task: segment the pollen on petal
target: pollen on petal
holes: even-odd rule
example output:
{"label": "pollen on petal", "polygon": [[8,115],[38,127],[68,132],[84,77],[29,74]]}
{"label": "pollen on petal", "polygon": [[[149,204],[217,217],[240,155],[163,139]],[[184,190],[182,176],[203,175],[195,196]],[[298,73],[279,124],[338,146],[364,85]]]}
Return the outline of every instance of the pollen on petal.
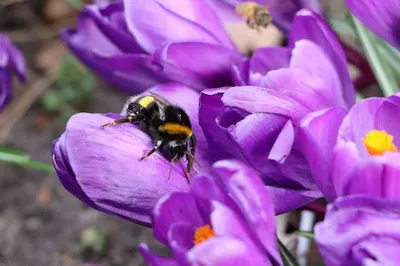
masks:
{"label": "pollen on petal", "polygon": [[215,236],[214,230],[212,229],[210,225],[207,224],[198,228],[197,228],[194,234],[194,238],[193,242],[195,246],[206,240]]}
{"label": "pollen on petal", "polygon": [[381,155],[385,153],[387,151],[397,152],[398,150],[394,143],[393,142],[393,136],[392,136],[388,134],[383,130],[380,131],[376,130],[371,130],[362,140],[366,148],[370,155]]}

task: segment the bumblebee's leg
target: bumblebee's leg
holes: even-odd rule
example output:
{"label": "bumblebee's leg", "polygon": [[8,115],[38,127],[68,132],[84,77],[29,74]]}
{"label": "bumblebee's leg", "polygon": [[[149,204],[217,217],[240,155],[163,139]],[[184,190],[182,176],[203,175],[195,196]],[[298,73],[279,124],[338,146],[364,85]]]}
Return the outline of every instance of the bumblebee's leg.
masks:
{"label": "bumblebee's leg", "polygon": [[162,142],[164,141],[160,140],[156,142],[155,146],[142,157],[140,159],[141,161],[148,157],[158,150],[161,146],[164,143]]}
{"label": "bumblebee's leg", "polygon": [[196,173],[197,172],[194,168],[193,163],[195,161],[198,163],[195,159],[195,155],[196,141],[195,135],[192,135],[190,139],[190,152],[188,153],[186,153],[187,164],[185,173],[189,181],[191,169],[192,171],[193,169]]}
{"label": "bumblebee's leg", "polygon": [[131,121],[126,117],[123,118],[119,119],[118,119],[105,124],[101,126],[103,128],[109,126],[113,126],[118,124],[127,123]]}
{"label": "bumblebee's leg", "polygon": [[131,123],[139,121],[144,117],[140,115],[135,116],[131,115],[133,116],[128,116],[123,118],[112,121],[101,126],[103,128],[109,126],[113,126],[124,123]]}
{"label": "bumblebee's leg", "polygon": [[178,158],[178,154],[171,160],[170,165],[168,179],[169,181],[170,178],[173,164],[178,161],[177,158]]}

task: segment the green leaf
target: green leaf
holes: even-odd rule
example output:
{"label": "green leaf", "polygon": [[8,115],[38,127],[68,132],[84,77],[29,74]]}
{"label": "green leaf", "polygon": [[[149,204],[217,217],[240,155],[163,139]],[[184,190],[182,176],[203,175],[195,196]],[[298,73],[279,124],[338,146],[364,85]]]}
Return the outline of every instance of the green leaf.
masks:
{"label": "green leaf", "polygon": [[104,252],[107,245],[108,236],[107,232],[103,231],[99,231],[94,229],[86,229],[81,232],[80,241],[82,251],[83,250],[89,250],[94,252],[98,254],[100,254]]}
{"label": "green leaf", "polygon": [[296,231],[296,233],[298,236],[302,236],[307,238],[313,241],[315,241],[315,237],[313,233],[314,232],[308,231]]}
{"label": "green leaf", "polygon": [[284,265],[285,266],[299,266],[299,265],[296,259],[291,253],[278,238],[278,245],[279,249]]}
{"label": "green leaf", "polygon": [[387,62],[381,60],[380,56],[376,48],[375,42],[376,37],[370,32],[353,16],[353,21],[356,32],[364,49],[365,54],[377,79],[378,82],[385,96],[389,96],[393,94],[397,91],[397,84],[393,75],[389,70]]}
{"label": "green leaf", "polygon": [[29,168],[31,168],[39,170],[53,173],[55,172],[53,166],[50,164],[31,160],[29,155],[25,153],[21,152],[17,150],[1,147],[0,148],[0,162],[5,163],[7,163],[24,167]]}
{"label": "green leaf", "polygon": [[82,1],[80,0],[66,0],[69,5],[77,9],[81,9],[83,5]]}
{"label": "green leaf", "polygon": [[57,111],[59,108],[60,104],[60,100],[58,96],[53,90],[49,90],[44,96],[42,101],[45,108],[47,110],[51,112]]}

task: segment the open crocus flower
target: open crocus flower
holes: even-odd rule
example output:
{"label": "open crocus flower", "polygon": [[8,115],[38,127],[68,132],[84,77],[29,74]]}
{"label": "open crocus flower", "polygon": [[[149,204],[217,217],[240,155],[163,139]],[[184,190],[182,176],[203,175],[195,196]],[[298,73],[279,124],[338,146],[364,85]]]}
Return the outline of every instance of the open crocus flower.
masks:
{"label": "open crocus flower", "polygon": [[179,82],[199,90],[206,87],[216,87],[232,84],[232,79],[230,73],[232,65],[243,57],[235,48],[219,19],[211,8],[201,0],[182,1],[178,3],[174,0],[119,0],[102,9],[97,5],[88,5],[84,7],[80,15],[76,29],[65,30],[62,34],[62,38],[73,53],[93,71],[117,88],[132,93],[141,92],[154,85],[171,81]]}
{"label": "open crocus flower", "polygon": [[308,114],[314,111],[336,106],[347,109],[355,102],[354,91],[348,72],[345,58],[336,38],[319,16],[307,10],[301,10],[296,17],[291,35],[291,48],[264,48],[250,60],[248,68],[243,65],[238,70],[238,79],[253,86],[244,86],[206,90],[200,96],[200,122],[209,143],[212,159],[235,158],[247,162],[261,173],[265,182],[269,187],[277,213],[290,211],[322,196],[311,175],[309,167],[304,157],[303,148],[297,135],[300,120]]}
{"label": "open crocus flower", "polygon": [[151,253],[146,244],[141,244],[139,249],[147,263],[152,266],[175,265],[201,265],[206,266],[229,265],[283,265],[277,247],[277,243],[274,212],[273,207],[262,182],[257,173],[240,162],[227,160],[218,162],[213,165],[216,175],[198,175],[193,180],[192,193],[173,193],[160,199],[153,211],[152,224],[155,238],[164,244],[169,246],[173,254],[173,258],[160,257]]}
{"label": "open crocus flower", "polygon": [[393,119],[400,115],[400,94],[396,94],[388,98],[370,98],[354,105],[348,114],[342,110],[335,108],[318,113],[310,114],[302,123],[302,129],[305,139],[303,143],[308,147],[306,155],[309,161],[316,182],[327,199],[333,201],[336,197],[354,194],[366,194],[371,196],[393,200],[399,200],[400,183],[398,179],[400,172],[400,154],[398,150],[400,146],[400,121]]}
{"label": "open crocus flower", "polygon": [[383,199],[378,199],[360,195],[355,195],[337,199],[328,209],[324,221],[316,225],[315,230],[316,243],[323,258],[326,266],[333,266],[352,265],[356,266],[367,265],[378,265],[393,266],[398,265],[400,258],[399,248],[400,244],[400,202],[389,202]]}
{"label": "open crocus flower", "polygon": [[[129,123],[103,128],[101,126],[121,116],[116,114],[99,114],[79,113],[70,118],[65,133],[53,143],[53,163],[61,182],[68,191],[87,204],[94,208],[104,212],[118,215],[130,220],[146,224],[150,222],[149,214],[159,198],[170,192],[188,192],[190,184],[186,178],[184,160],[174,164],[169,178],[170,163],[158,152],[140,162],[140,158],[153,147],[153,143],[148,135],[140,130],[137,126]],[[182,107],[190,117],[193,131],[197,137],[196,158],[202,166],[203,171],[207,169],[207,150],[205,138],[198,123],[198,93],[182,85],[172,84],[166,84],[148,90],[157,94]]]}
{"label": "open crocus flower", "polygon": [[247,2],[254,2],[259,4],[267,8],[271,14],[273,19],[273,23],[282,30],[287,32],[291,28],[296,12],[304,8],[311,9],[319,13],[322,13],[322,8],[318,0],[285,0],[281,1],[275,0],[257,0],[253,1],[241,0],[206,0],[214,9],[217,13],[219,17],[223,20],[228,23],[232,23],[240,21],[243,21],[243,17],[242,17],[236,12],[236,8],[240,3]]}
{"label": "open crocus flower", "polygon": [[400,37],[398,33],[400,30],[400,26],[398,22],[400,19],[400,14],[398,11],[400,8],[400,4],[398,0],[387,0],[383,1],[379,0],[345,0],[346,3],[351,12],[367,27],[372,31],[385,40],[394,46],[398,49],[400,49]]}
{"label": "open crocus flower", "polygon": [[16,72],[20,81],[24,82],[26,81],[25,64],[24,58],[20,51],[14,46],[6,36],[0,33],[0,111],[8,104],[11,99],[12,95],[12,72]]}

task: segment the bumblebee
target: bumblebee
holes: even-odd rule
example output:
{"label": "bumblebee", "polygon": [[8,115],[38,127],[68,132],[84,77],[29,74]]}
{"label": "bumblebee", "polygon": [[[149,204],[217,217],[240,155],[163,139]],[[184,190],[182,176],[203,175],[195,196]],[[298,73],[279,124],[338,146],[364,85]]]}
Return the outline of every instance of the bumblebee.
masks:
{"label": "bumblebee", "polygon": [[236,8],[236,12],[242,16],[246,21],[247,25],[252,29],[256,29],[258,32],[260,29],[260,27],[266,28],[271,22],[272,18],[268,10],[263,6],[254,2],[244,2],[239,4]]}
{"label": "bumblebee", "polygon": [[154,140],[154,147],[145,154],[140,160],[143,160],[159,150],[166,159],[171,162],[169,174],[169,179],[171,172],[172,164],[178,161],[184,156],[186,156],[187,164],[185,174],[189,181],[191,169],[195,171],[193,165],[195,158],[195,152],[196,140],[195,135],[192,130],[190,119],[186,112],[181,108],[172,104],[164,98],[151,92],[150,95],[140,96],[136,96],[129,98],[125,106],[126,113],[125,117],[118,119],[106,124],[101,127],[113,126],[124,123],[137,123],[143,131],[147,133]]}

